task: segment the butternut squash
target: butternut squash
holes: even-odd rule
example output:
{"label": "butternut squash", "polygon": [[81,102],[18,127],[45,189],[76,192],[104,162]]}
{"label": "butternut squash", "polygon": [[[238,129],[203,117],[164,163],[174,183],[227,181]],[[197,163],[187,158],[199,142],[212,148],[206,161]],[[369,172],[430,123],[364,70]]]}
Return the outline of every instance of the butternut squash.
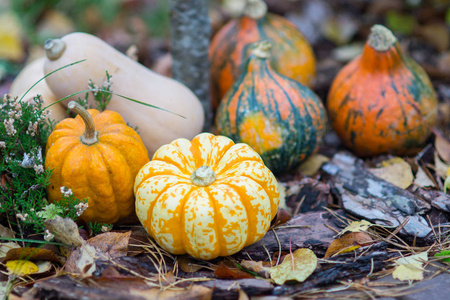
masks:
{"label": "butternut squash", "polygon": [[[44,77],[44,62],[45,58],[41,56],[41,58],[34,60],[26,65],[17,76],[12,83],[9,92],[12,96],[21,98],[30,87]],[[57,101],[58,99],[50,89],[45,80],[42,80],[26,94],[23,100],[29,102],[36,96],[40,94],[43,101],[42,107],[45,107]],[[66,108],[61,103],[57,103],[49,108],[50,112],[49,118],[54,121],[58,122],[65,118],[66,118]]]}
{"label": "butternut squash", "polygon": [[[113,95],[107,109],[120,113],[127,123],[132,127],[136,127],[150,156],[161,146],[179,138],[191,139],[202,131],[204,120],[204,110],[199,100],[186,86],[170,78],[157,74],[118,51],[108,44],[95,36],[79,32],[75,32],[58,39],[48,40],[45,45],[47,58],[44,64],[44,70],[46,74],[65,65],[79,60],[86,59],[85,61],[64,69],[46,78],[47,83],[52,91],[60,98],[87,89],[89,78],[100,87],[106,78],[106,70],[112,75],[112,91],[119,94],[156,106],[185,117],[180,116],[130,101],[116,95]],[[95,108],[93,96],[90,95],[89,102],[91,107]],[[65,102],[66,106],[69,100],[74,100],[79,96],[73,96]]]}

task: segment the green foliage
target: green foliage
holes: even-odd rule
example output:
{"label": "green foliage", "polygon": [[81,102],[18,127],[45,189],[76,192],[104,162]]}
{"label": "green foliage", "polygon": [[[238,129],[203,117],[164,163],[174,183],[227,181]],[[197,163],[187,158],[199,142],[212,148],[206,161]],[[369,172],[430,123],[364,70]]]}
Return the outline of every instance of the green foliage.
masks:
{"label": "green foliage", "polygon": [[43,150],[52,127],[47,118],[47,113],[41,109],[42,102],[40,97],[36,97],[33,103],[21,102],[16,98],[6,95],[0,103],[0,145],[0,171],[2,178],[2,183],[0,189],[0,214],[5,214],[13,225],[27,227],[32,227],[36,230],[42,230],[42,220],[35,214],[45,206],[45,189],[49,182],[51,171],[44,168]]}
{"label": "green foliage", "polygon": [[94,83],[90,79],[88,83],[89,87],[89,88],[93,90],[94,99],[96,102],[97,109],[101,111],[104,111],[109,103],[113,94],[110,92],[112,92],[111,88],[112,84],[112,74],[111,76],[107,70],[106,72],[106,79],[102,86],[100,88]]}
{"label": "green foliage", "polygon": [[48,118],[48,113],[42,109],[42,102],[39,96],[31,103],[21,101],[17,98],[6,95],[0,104],[0,129],[0,171],[1,175],[0,196],[0,215],[6,216],[8,221],[23,234],[24,230],[31,229],[38,233],[42,233],[44,229],[43,223],[45,219],[53,218],[57,215],[76,219],[87,206],[84,200],[75,199],[70,190],[62,190],[63,196],[60,202],[55,204],[48,204],[46,200],[46,191],[52,171],[44,169],[44,158],[43,153],[47,139],[54,125]]}
{"label": "green foliage", "polygon": [[94,235],[95,235],[106,232],[111,230],[113,226],[112,224],[100,223],[94,222],[90,222],[89,221],[88,226],[92,231]]}
{"label": "green foliage", "polygon": [[412,34],[413,31],[417,23],[415,18],[413,15],[409,14],[401,14],[395,11],[388,11],[386,15],[386,24],[388,28],[395,32],[408,35]]}
{"label": "green foliage", "polygon": [[169,12],[170,8],[169,5],[169,1],[157,1],[153,6],[149,5],[143,13],[142,17],[151,32],[151,36],[158,37],[164,37],[168,36],[169,32],[168,33],[169,25]]}
{"label": "green foliage", "polygon": [[440,252],[433,255],[437,258],[442,257],[444,258],[441,258],[440,259],[441,261],[450,263],[450,252],[449,250],[445,250]]}

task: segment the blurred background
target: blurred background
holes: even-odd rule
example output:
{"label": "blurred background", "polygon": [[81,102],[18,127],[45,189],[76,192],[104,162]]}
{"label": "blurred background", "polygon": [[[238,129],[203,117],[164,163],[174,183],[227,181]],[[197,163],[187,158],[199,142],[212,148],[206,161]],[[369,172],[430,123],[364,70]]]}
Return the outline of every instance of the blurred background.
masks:
{"label": "blurred background", "polygon": [[[317,77],[314,89],[322,99],[325,99],[330,83],[341,66],[359,54],[371,26],[376,23],[384,25],[391,29],[399,39],[403,47],[429,74],[441,102],[450,102],[450,0],[337,0],[333,1],[319,0],[266,0],[270,11],[284,16],[297,26],[313,46],[317,60]],[[58,0],[0,0],[0,94],[7,93],[11,82],[27,61],[43,56],[43,44],[46,39],[60,37],[75,30],[95,34],[124,53],[133,45],[137,47],[136,55],[139,62],[160,73],[170,76],[169,33],[169,0],[80,0],[76,1]],[[209,10],[214,33],[242,8],[243,0],[209,0]]]}

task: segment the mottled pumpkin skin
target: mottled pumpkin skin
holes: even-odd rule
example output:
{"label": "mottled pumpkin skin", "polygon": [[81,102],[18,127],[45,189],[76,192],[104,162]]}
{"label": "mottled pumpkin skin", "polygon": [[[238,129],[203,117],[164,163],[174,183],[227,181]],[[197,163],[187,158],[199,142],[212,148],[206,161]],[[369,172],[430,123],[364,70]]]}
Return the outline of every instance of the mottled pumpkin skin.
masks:
{"label": "mottled pumpkin skin", "polygon": [[84,132],[86,126],[80,116],[65,119],[59,122],[47,140],[45,168],[54,170],[50,179],[50,184],[47,188],[49,202],[56,202],[62,199],[60,187],[64,186],[71,188],[75,197],[82,199],[88,198],[88,207],[81,217],[84,221],[92,221],[111,224],[121,218],[129,216],[134,210],[134,203],[133,186],[135,177],[141,167],[149,161],[148,153],[138,134],[132,128],[128,127],[123,119],[118,113],[111,111],[100,112],[94,109],[87,110],[93,118],[95,125],[95,129],[98,133],[98,142],[91,145],[84,145],[80,139]]}
{"label": "mottled pumpkin skin", "polygon": [[326,131],[327,119],[324,107],[321,100],[308,88],[293,80],[275,72],[270,65],[269,60],[251,56],[248,61],[242,74],[222,100],[216,113],[216,125],[218,133],[229,137],[236,142],[247,143],[261,155],[266,165],[276,174],[290,170],[296,167],[304,160],[318,150]]}
{"label": "mottled pumpkin skin", "polygon": [[221,99],[232,85],[240,76],[242,69],[242,63],[244,65],[249,55],[246,50],[248,44],[263,40],[269,40],[273,46],[271,62],[274,69],[280,73],[293,79],[307,86],[311,86],[315,77],[315,58],[312,48],[307,41],[294,25],[283,17],[268,13],[265,17],[256,20],[246,16],[229,21],[212,39],[210,47],[211,75],[213,95],[213,106],[216,108]]}
{"label": "mottled pumpkin skin", "polygon": [[[228,256],[261,239],[269,228],[271,220],[275,217],[279,200],[278,184],[275,177],[263,163],[259,155],[246,144],[236,144],[227,137],[203,133],[191,140],[178,139],[162,147],[156,152],[151,161],[144,166],[137,175],[134,188],[136,197],[136,212],[143,226],[162,248],[173,254],[188,254],[194,257],[204,259],[212,259],[219,256]],[[191,173],[203,166],[208,166],[216,173],[216,179],[210,186],[197,186],[190,181]]]}
{"label": "mottled pumpkin skin", "polygon": [[368,44],[365,45],[362,55],[343,67],[334,80],[330,89],[327,101],[327,108],[331,124],[345,145],[355,153],[361,157],[373,156],[385,153],[391,153],[397,155],[408,155],[417,153],[431,134],[430,128],[435,124],[437,112],[437,101],[432,85],[425,71],[407,55],[402,54],[400,46],[397,41],[393,46],[386,51],[377,51]]}

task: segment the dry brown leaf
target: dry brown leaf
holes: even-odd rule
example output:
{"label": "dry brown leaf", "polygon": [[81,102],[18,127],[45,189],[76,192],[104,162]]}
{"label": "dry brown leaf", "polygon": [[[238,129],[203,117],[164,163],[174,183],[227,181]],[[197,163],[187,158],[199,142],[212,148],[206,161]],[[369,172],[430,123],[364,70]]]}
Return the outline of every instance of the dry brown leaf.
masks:
{"label": "dry brown leaf", "polygon": [[216,278],[225,279],[237,279],[250,278],[254,278],[254,276],[249,273],[242,270],[238,268],[233,266],[234,267],[227,266],[227,264],[223,261],[218,264],[216,270],[215,268],[214,274]]}
{"label": "dry brown leaf", "polygon": [[373,240],[369,234],[365,232],[350,232],[337,239],[333,240],[333,241],[329,246],[324,257],[324,258],[328,258],[333,256],[339,254],[356,250],[361,246],[369,243],[373,241]]}
{"label": "dry brown leaf", "polygon": [[13,238],[15,237],[15,232],[9,228],[4,226],[0,224],[0,237]]}
{"label": "dry brown leaf", "polygon": [[158,288],[154,288],[146,290],[130,290],[130,293],[135,296],[140,296],[144,299],[148,299],[155,300],[153,299],[176,300],[189,299],[208,300],[212,299],[213,290],[209,288],[203,286],[197,285],[191,285],[188,289],[178,288],[162,290]]}
{"label": "dry brown leaf", "polygon": [[127,255],[128,245],[131,234],[131,231],[123,233],[115,232],[107,232],[96,236],[88,240],[87,243],[105,254],[108,254],[110,258],[117,258],[122,257]]}
{"label": "dry brown leaf", "polygon": [[70,273],[75,273],[80,274],[84,276],[91,276],[93,272],[94,272],[96,268],[95,259],[103,254],[96,249],[96,248],[88,244],[86,244],[76,248],[70,255],[66,262],[65,266],[65,270]]}
{"label": "dry brown leaf", "polygon": [[186,255],[182,255],[177,257],[178,265],[183,271],[188,273],[192,273],[196,272],[205,267],[199,264],[194,263],[194,262],[190,257]]}
{"label": "dry brown leaf", "polygon": [[79,246],[85,242],[83,238],[79,235],[78,227],[72,219],[68,218],[64,218],[64,219],[58,216],[53,219],[49,219],[44,222],[45,227],[55,236],[55,240],[61,243],[68,245],[74,245],[75,247]]}
{"label": "dry brown leaf", "polygon": [[291,280],[295,280],[299,282],[303,282],[307,278],[313,273],[317,266],[317,258],[313,251],[306,248],[302,248],[298,249],[293,253],[285,256],[282,263],[277,266],[270,268],[269,271],[271,277],[276,284],[283,284],[287,281]]}
{"label": "dry brown leaf", "polygon": [[435,142],[434,144],[435,148],[439,155],[442,159],[444,163],[449,164],[450,164],[450,142],[438,135],[436,135],[435,138]]}
{"label": "dry brown leaf", "polygon": [[379,168],[372,168],[368,170],[376,176],[393,184],[403,189],[405,189],[411,185],[414,180],[414,176],[410,165],[400,157],[395,157],[382,162],[382,166]]}
{"label": "dry brown leaf", "polygon": [[265,278],[269,278],[270,276],[268,272],[269,266],[265,267],[264,265],[263,267],[263,261],[257,261],[259,262],[247,260],[242,260],[240,263],[241,267],[242,267],[257,274],[258,274],[258,276]]}
{"label": "dry brown leaf", "polygon": [[19,248],[10,249],[6,254],[4,261],[17,260],[28,260],[33,261],[40,260],[47,261],[60,262],[59,258],[57,257],[55,253],[50,250],[32,247],[25,247]]}
{"label": "dry brown leaf", "polygon": [[446,179],[448,167],[449,168],[450,168],[450,164],[446,164],[440,157],[437,153],[437,150],[434,154],[435,169],[437,174]]}

